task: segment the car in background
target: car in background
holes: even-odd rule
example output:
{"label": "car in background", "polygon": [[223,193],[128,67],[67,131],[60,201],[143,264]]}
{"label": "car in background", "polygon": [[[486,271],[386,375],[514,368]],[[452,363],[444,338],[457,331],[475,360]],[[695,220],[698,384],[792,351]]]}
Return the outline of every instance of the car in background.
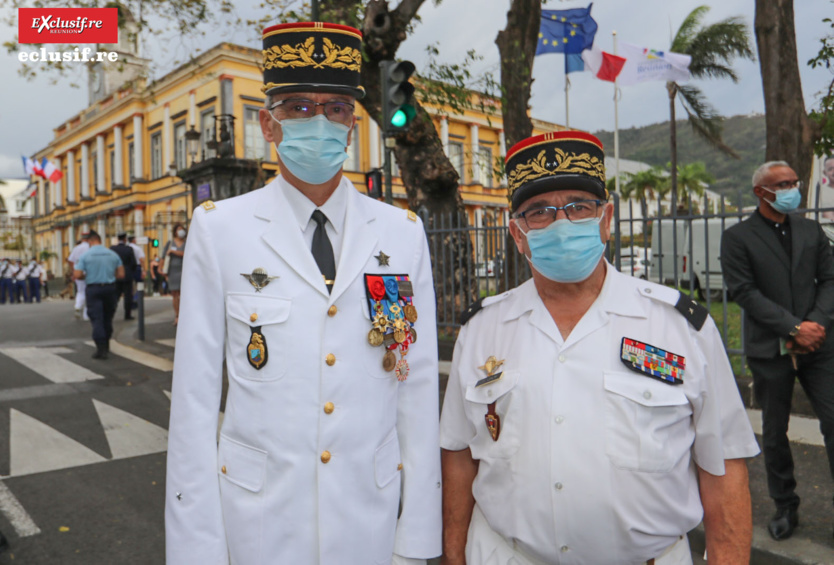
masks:
{"label": "car in background", "polygon": [[620,271],[625,274],[645,280],[649,279],[650,269],[650,263],[646,258],[642,257],[627,256],[621,258],[621,266]]}
{"label": "car in background", "polygon": [[485,278],[492,277],[496,276],[495,263],[492,259],[488,261],[476,263],[475,268],[475,276],[478,278]]}

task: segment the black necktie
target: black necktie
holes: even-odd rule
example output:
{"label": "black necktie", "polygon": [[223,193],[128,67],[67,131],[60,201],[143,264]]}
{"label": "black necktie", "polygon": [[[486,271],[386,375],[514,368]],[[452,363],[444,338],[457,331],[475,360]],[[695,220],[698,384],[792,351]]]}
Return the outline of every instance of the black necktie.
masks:
{"label": "black necktie", "polygon": [[320,210],[316,209],[312,215],[312,219],[316,222],[317,226],[314,233],[311,248],[312,254],[321,272],[327,286],[328,292],[332,291],[332,287],[335,279],[336,270],[333,250],[331,242],[325,229],[327,218]]}

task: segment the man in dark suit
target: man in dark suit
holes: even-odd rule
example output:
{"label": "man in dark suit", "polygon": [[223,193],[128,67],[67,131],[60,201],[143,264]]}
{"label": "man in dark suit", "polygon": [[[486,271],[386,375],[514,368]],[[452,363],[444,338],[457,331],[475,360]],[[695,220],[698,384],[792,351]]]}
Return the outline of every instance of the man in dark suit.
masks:
{"label": "man in dark suit", "polygon": [[721,256],[724,277],[731,295],[744,310],[745,333],[744,346],[748,364],[753,374],[755,397],[762,408],[763,428],[763,448],[770,495],[778,510],[767,528],[775,540],[788,539],[798,524],[799,497],[795,492],[794,464],[787,434],[794,382],[798,378],[820,421],[832,474],[834,476],[834,342],[829,332],[834,311],[834,261],[827,238],[818,223],[798,215],[789,215],[799,204],[801,183],[789,165],[781,160],[763,164],[753,176],[753,189],[760,202],[757,210],[746,220],[727,229],[722,239]]}
{"label": "man in dark suit", "polygon": [[116,305],[121,296],[125,296],[123,301],[125,320],[132,320],[131,311],[133,304],[133,274],[137,266],[137,261],[133,250],[127,243],[127,233],[122,233],[118,235],[118,244],[111,247],[111,249],[118,254],[124,267],[124,278],[116,280]]}

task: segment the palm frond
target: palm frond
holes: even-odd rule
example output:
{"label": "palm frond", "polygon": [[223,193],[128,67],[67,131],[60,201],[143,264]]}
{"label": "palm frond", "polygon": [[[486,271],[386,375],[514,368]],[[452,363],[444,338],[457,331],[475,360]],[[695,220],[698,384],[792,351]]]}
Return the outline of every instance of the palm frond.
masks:
{"label": "palm frond", "polygon": [[723,118],[708,101],[700,89],[691,85],[678,85],[678,91],[683,107],[687,113],[689,122],[694,131],[706,140],[709,144],[723,152],[737,159],[741,158],[732,148],[725,144],[722,138],[722,126]]}
{"label": "palm frond", "polygon": [[679,53],[687,53],[688,46],[695,36],[698,28],[703,18],[710,9],[707,5],[702,5],[692,10],[686,17],[679,28],[672,42],[670,50]]}
{"label": "palm frond", "polygon": [[693,77],[697,78],[706,77],[730,78],[737,82],[737,76],[728,66],[736,57],[754,60],[754,56],[751,45],[749,28],[741,17],[731,17],[701,29],[693,37],[685,53],[692,57],[689,70]]}

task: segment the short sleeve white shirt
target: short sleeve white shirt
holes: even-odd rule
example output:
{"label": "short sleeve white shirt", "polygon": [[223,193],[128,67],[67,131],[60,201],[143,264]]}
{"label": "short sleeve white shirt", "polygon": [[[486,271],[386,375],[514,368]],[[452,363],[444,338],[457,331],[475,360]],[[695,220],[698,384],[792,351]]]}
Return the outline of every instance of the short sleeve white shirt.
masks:
{"label": "short sleeve white shirt", "polygon": [[[724,475],[724,460],[755,456],[759,451],[719,334],[710,317],[699,331],[673,306],[679,295],[675,290],[623,275],[609,265],[601,293],[565,341],[541,300],[532,280],[503,295],[485,300],[485,307],[459,333],[441,419],[441,446],[449,451],[468,448],[480,464],[473,488],[475,499],[493,529],[526,553],[550,564],[614,564],[643,562],[658,555],[701,521],[703,513],[698,488],[696,464],[713,475]],[[626,367],[620,357],[623,337],[634,339],[685,357],[684,384],[670,385]],[[498,441],[492,440],[484,418],[492,401],[502,422]],[[490,355],[502,361],[500,378],[481,385],[487,374],[483,367]]]}

